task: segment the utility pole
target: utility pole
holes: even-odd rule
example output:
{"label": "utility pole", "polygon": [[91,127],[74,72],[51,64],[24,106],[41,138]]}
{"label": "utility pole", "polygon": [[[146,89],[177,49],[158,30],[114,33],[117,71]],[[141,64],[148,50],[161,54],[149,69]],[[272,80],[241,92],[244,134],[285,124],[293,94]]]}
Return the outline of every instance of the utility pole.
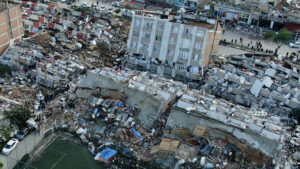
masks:
{"label": "utility pole", "polygon": [[216,22],[214,32],[213,40],[211,46],[211,48],[209,58],[208,67],[211,61],[213,49],[214,48],[215,38],[217,30],[219,23],[219,18],[218,16],[216,20],[217,24]]}
{"label": "utility pole", "polygon": [[8,9],[8,0],[5,0],[5,8]]}

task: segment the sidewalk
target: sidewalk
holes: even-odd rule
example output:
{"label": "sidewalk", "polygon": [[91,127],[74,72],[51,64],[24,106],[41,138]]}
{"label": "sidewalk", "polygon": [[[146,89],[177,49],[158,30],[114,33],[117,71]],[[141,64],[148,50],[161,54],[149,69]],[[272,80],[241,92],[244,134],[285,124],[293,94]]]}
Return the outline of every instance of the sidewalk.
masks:
{"label": "sidewalk", "polygon": [[[262,39],[256,39],[252,38],[247,35],[243,34],[240,32],[236,30],[227,30],[229,29],[225,30],[225,34],[223,34],[221,39],[226,39],[227,42],[231,42],[231,40],[235,41],[235,39],[237,40],[237,44],[241,44],[240,42],[240,38],[242,38],[243,39],[242,44],[246,46],[248,45],[248,42],[250,45],[252,40],[252,45],[255,46],[256,42],[260,41],[264,50],[267,49],[274,51],[277,47],[278,46],[276,43]],[[287,45],[283,45],[278,51],[278,55],[280,55],[285,56],[288,51],[290,55],[292,52],[296,52],[300,49],[295,48],[291,48]],[[250,46],[251,48],[251,45]]]}

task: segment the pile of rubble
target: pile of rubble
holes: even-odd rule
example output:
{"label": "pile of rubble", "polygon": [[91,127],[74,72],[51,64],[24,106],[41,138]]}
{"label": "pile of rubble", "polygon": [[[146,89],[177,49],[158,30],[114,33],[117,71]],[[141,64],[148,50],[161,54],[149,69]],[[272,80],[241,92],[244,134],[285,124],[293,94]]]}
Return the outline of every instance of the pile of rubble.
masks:
{"label": "pile of rubble", "polygon": [[71,54],[66,52],[60,53],[52,51],[47,48],[35,43],[25,41],[17,44],[7,49],[2,55],[0,59],[1,63],[13,67],[13,69],[24,72],[24,78],[28,79],[32,82],[35,81],[39,84],[51,88],[56,88],[62,86],[67,83],[67,79],[74,75],[76,73],[83,71],[85,68],[76,55]]}
{"label": "pile of rubble", "polygon": [[125,41],[129,30],[127,21],[123,23],[122,18],[112,17],[107,17],[106,14],[94,12],[86,13],[58,7],[55,4],[49,5],[39,3],[25,2],[27,1],[21,3],[23,13],[23,17],[25,29],[25,33],[27,33],[31,36],[42,33],[46,31],[50,34],[46,36],[40,36],[36,39],[35,43],[49,44],[54,48],[58,48],[61,50],[68,49],[79,56],[88,63],[94,66],[115,65],[120,65],[121,60],[119,54],[122,53],[125,47]]}
{"label": "pile of rubble", "polygon": [[[271,60],[268,57],[258,56],[240,55],[242,56],[231,56],[226,60],[224,65],[220,68],[216,68],[210,72],[206,83],[202,88],[207,92],[225,100],[219,101],[215,98],[211,100],[209,111],[200,111],[211,117],[229,124],[236,125],[242,128],[251,130],[273,139],[279,140],[284,147],[288,146],[290,151],[294,151],[299,145],[299,137],[293,133],[293,128],[298,122],[290,117],[292,110],[300,108],[300,102],[299,67],[287,61],[280,62]],[[237,108],[233,102],[250,108],[243,109]],[[217,111],[217,114],[212,115],[212,111]],[[287,153],[281,156],[288,157]],[[289,165],[282,163],[280,166]],[[279,148],[283,150],[286,148]]]}
{"label": "pile of rubble", "polygon": [[[300,106],[300,94],[299,90],[300,86],[298,82],[300,78],[299,73],[299,69],[296,67],[292,68],[288,68],[281,64],[278,64],[272,61],[269,63],[268,61],[264,61],[250,57],[242,56],[231,56],[222,67],[212,70],[206,83],[203,88],[208,92],[217,96],[249,107],[265,109],[270,112],[275,112],[277,111],[272,109],[278,109],[278,106],[282,107],[284,106],[288,108],[296,108]],[[280,112],[275,113],[280,115]]]}

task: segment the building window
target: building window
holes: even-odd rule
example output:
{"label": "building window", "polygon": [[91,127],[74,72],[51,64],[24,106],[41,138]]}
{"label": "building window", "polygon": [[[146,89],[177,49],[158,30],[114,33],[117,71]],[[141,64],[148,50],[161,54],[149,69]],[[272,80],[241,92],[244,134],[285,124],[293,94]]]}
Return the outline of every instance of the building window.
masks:
{"label": "building window", "polygon": [[186,28],[184,32],[186,35],[191,35],[191,29],[190,28]]}
{"label": "building window", "polygon": [[135,25],[137,27],[141,26],[140,25],[140,20],[136,20]]}
{"label": "building window", "polygon": [[151,34],[149,33],[145,33],[144,36],[145,39],[150,39]]}
{"label": "building window", "polygon": [[161,41],[162,40],[162,36],[158,35],[156,35],[155,40],[157,41]]}
{"label": "building window", "polygon": [[152,28],[152,24],[154,23],[147,21],[145,26],[147,27],[145,28]]}
{"label": "building window", "polygon": [[131,47],[134,48],[138,47],[137,46],[137,44],[134,40],[134,43],[133,41]]}
{"label": "building window", "polygon": [[183,51],[180,51],[179,56],[180,59],[187,59],[187,57],[188,53]]}
{"label": "building window", "polygon": [[239,21],[244,22],[248,22],[249,15],[247,14],[240,14],[239,17]]}
{"label": "building window", "polygon": [[173,32],[174,33],[178,33],[178,27],[173,27],[172,33]]}
{"label": "building window", "polygon": [[189,39],[183,39],[182,41],[181,48],[188,49],[192,48],[191,47],[190,44],[191,46],[191,40]]}
{"label": "building window", "polygon": [[147,50],[148,49],[148,45],[146,44],[142,44],[141,50]]}
{"label": "building window", "polygon": [[137,36],[138,37],[139,36],[139,32],[135,31],[133,31],[133,36]]}
{"label": "building window", "polygon": [[170,40],[170,44],[175,45],[176,43],[176,39],[172,37]]}
{"label": "building window", "polygon": [[160,47],[154,46],[153,49],[154,52],[159,52],[160,49],[158,48]]}
{"label": "building window", "polygon": [[200,42],[196,42],[194,48],[194,49],[199,50],[201,50],[202,46],[202,43]]}
{"label": "building window", "polygon": [[185,66],[181,63],[176,63],[176,68],[179,69],[185,69]]}
{"label": "building window", "polygon": [[193,60],[197,60],[198,58],[198,54],[193,54],[192,59]]}
{"label": "building window", "polygon": [[204,32],[202,31],[197,31],[196,36],[200,38],[203,38],[204,34]]}
{"label": "building window", "polygon": [[164,25],[163,24],[159,24],[158,26],[158,30],[163,30],[164,29]]}
{"label": "building window", "polygon": [[173,50],[172,49],[168,49],[167,54],[169,55],[173,55]]}

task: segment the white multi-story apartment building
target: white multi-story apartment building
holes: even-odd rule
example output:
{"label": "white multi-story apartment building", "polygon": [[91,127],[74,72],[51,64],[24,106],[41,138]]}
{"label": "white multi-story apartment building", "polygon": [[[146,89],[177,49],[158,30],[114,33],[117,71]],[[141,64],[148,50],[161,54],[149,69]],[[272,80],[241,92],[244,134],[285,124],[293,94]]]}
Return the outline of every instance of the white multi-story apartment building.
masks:
{"label": "white multi-story apartment building", "polygon": [[[215,20],[208,19],[207,21],[197,22],[190,20],[179,21],[174,19],[162,19],[158,16],[133,15],[129,38],[127,44],[129,56],[136,56],[134,57],[130,57],[129,62],[131,64],[141,66],[148,70],[151,70],[160,74],[164,74],[168,72],[167,68],[171,69],[184,70],[187,72],[199,73],[199,68],[204,67],[208,64],[210,56],[216,54],[221,34],[221,28],[219,24],[215,24]],[[170,70],[169,74],[173,76],[177,74],[176,70]],[[211,49],[213,45],[213,51]],[[184,71],[182,74],[185,75]]]}

